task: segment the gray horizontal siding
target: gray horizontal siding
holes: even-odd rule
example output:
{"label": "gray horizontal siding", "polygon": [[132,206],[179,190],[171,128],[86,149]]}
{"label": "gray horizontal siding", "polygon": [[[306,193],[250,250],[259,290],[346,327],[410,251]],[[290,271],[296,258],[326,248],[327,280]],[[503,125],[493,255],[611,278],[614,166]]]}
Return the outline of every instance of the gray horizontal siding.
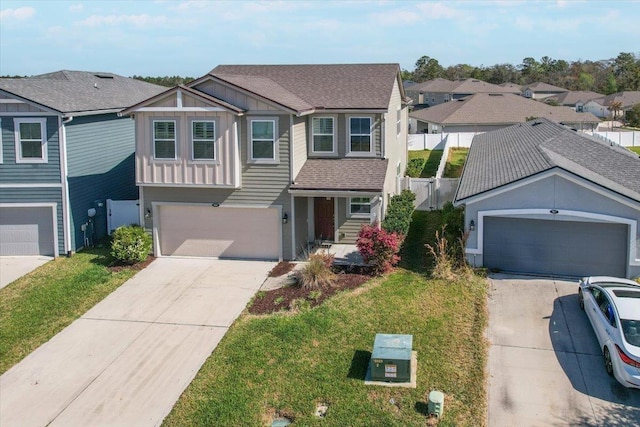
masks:
{"label": "gray horizontal siding", "polygon": [[47,140],[47,149],[48,163],[16,163],[15,135],[14,130],[14,117],[4,116],[0,118],[2,149],[2,162],[0,165],[0,183],[6,184],[13,183],[61,183],[60,166],[60,158],[58,128],[58,116],[47,116],[46,136]]}
{"label": "gray horizontal siding", "polygon": [[35,188],[2,188],[0,191],[0,204],[13,204],[36,203],[56,203],[58,239],[58,248],[59,254],[64,254],[64,236],[62,210],[62,192],[60,188]]}
{"label": "gray horizontal siding", "polygon": [[359,233],[363,224],[367,224],[371,221],[365,218],[351,218],[347,216],[348,200],[347,198],[338,198],[338,210],[337,214],[338,228],[338,242],[344,244],[355,244]]}

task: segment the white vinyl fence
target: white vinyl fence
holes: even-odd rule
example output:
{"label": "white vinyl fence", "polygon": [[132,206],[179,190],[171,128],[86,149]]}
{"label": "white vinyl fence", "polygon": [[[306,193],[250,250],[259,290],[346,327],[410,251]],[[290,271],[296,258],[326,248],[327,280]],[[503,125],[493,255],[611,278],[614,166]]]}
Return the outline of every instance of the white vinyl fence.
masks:
{"label": "white vinyl fence", "polygon": [[640,146],[640,132],[636,131],[620,132],[611,132],[605,131],[603,132],[593,132],[593,135],[607,141],[613,142],[619,145],[627,147],[633,147]]}
{"label": "white vinyl fence", "polygon": [[110,235],[117,227],[135,224],[140,226],[139,200],[115,200],[107,199],[107,230]]}
{"label": "white vinyl fence", "polygon": [[425,150],[437,150],[444,149],[445,145],[449,145],[451,147],[470,147],[474,136],[480,134],[480,132],[469,132],[465,133],[452,133],[430,134],[412,134],[408,135],[409,139],[408,144],[410,151]]}
{"label": "white vinyl fence", "polygon": [[401,179],[401,189],[409,189],[417,195],[414,204],[417,210],[428,211],[441,209],[445,203],[453,201],[459,180],[458,178],[415,178],[405,177]]}

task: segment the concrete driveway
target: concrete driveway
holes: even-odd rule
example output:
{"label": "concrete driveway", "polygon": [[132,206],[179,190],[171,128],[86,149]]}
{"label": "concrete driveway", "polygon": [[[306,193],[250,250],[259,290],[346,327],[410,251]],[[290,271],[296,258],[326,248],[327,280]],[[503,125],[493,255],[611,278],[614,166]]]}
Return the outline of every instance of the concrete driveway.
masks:
{"label": "concrete driveway", "polygon": [[41,256],[2,256],[0,259],[0,289],[1,289],[21,277],[29,273],[44,264],[54,259],[53,257]]}
{"label": "concrete driveway", "polygon": [[159,425],[239,314],[263,282],[275,263],[269,262],[166,258],[156,260],[76,321],[0,377],[0,423],[1,427],[22,426],[152,426]]}
{"label": "concrete driveway", "polygon": [[577,297],[577,281],[571,281],[496,274],[491,276],[488,337],[491,343],[489,358],[489,426],[548,426],[569,425],[592,426],[621,426],[640,425],[640,390],[627,389],[606,374],[601,353],[587,316],[579,309]]}

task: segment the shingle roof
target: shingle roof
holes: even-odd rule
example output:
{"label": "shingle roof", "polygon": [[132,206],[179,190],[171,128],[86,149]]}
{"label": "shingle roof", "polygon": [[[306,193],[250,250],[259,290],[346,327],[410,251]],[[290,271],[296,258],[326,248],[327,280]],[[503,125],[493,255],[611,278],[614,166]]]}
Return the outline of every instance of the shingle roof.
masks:
{"label": "shingle roof", "polygon": [[640,201],[640,160],[637,155],[621,147],[611,145],[548,120],[541,119],[478,135],[473,140],[464,168],[456,196],[457,202],[554,168],[560,168],[637,201]]}
{"label": "shingle roof", "polygon": [[579,102],[585,103],[591,100],[596,99],[603,97],[603,95],[595,92],[589,91],[567,91],[569,92],[564,92],[545,99],[546,100],[550,100],[554,99],[558,101],[561,105],[570,106],[575,106]]}
{"label": "shingle roof", "polygon": [[311,109],[365,109],[384,110],[388,108],[394,83],[398,78],[400,69],[398,64],[314,64],[312,65],[221,65],[213,69],[209,74],[214,77],[264,97],[299,112]]}
{"label": "shingle roof", "polygon": [[569,90],[563,88],[546,83],[542,82],[536,82],[531,84],[523,86],[523,90],[529,89],[533,92],[553,92],[551,93],[560,92],[565,92]]}
{"label": "shingle roof", "polygon": [[70,71],[64,70],[27,78],[15,79],[0,79],[0,89],[14,95],[66,114],[95,112],[120,110],[164,91],[164,87],[110,73],[98,72]]}
{"label": "shingle roof", "polygon": [[357,159],[341,158],[339,159],[307,159],[290,188],[294,190],[357,191],[370,191],[379,192],[383,190],[388,163],[388,159]]}
{"label": "shingle roof", "polygon": [[601,105],[609,106],[612,102],[617,101],[622,102],[622,108],[627,108],[635,105],[640,103],[640,91],[624,91],[609,95],[603,98]]}
{"label": "shingle roof", "polygon": [[530,117],[545,117],[557,122],[576,123],[596,123],[600,121],[591,113],[579,113],[568,107],[556,107],[514,94],[487,94],[481,93],[468,96],[460,100],[456,100],[409,113],[411,117],[425,122],[448,125],[475,124],[500,124],[523,123]]}
{"label": "shingle roof", "polygon": [[519,94],[522,90],[522,85],[517,84],[510,82],[506,82],[499,85],[500,86],[512,89],[514,90],[514,92],[515,94],[517,90]]}
{"label": "shingle roof", "polygon": [[481,80],[469,78],[452,81],[441,78],[437,78],[410,87],[408,90],[414,92],[445,93],[462,94],[485,93],[520,93],[520,88],[515,89],[510,87],[495,85]]}

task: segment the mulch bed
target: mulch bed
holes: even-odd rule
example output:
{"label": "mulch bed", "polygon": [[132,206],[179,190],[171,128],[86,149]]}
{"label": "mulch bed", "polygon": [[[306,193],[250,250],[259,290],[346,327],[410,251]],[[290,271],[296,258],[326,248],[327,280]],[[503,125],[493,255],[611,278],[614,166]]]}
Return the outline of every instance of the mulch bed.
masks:
{"label": "mulch bed", "polygon": [[131,269],[137,271],[141,270],[145,268],[152,262],[156,259],[151,254],[147,259],[141,262],[131,265],[117,262],[109,266],[108,267],[109,271],[116,273],[125,269]]}
{"label": "mulch bed", "polygon": [[268,291],[262,291],[257,294],[248,310],[252,314],[268,314],[280,311],[288,311],[296,308],[292,303],[297,300],[303,301],[311,307],[317,306],[323,303],[324,301],[340,291],[356,289],[372,278],[366,268],[352,267],[347,269],[333,268],[336,273],[336,280],[333,286],[324,288],[319,291],[312,291],[303,289],[296,285],[288,286],[281,288]]}
{"label": "mulch bed", "polygon": [[277,264],[269,273],[268,277],[279,277],[284,275],[288,273],[294,269],[295,265],[296,264],[286,261],[282,261]]}

